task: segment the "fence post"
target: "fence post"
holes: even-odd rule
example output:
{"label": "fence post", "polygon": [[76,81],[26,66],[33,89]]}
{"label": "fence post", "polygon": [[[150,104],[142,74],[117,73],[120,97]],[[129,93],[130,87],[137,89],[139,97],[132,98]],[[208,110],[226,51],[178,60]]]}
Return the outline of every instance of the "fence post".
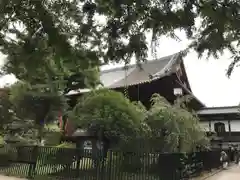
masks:
{"label": "fence post", "polygon": [[110,156],[109,158],[109,162],[106,162],[110,164],[108,164],[109,172],[107,173],[109,177],[108,179],[111,180],[111,173],[112,161],[113,151],[110,150],[109,152]]}
{"label": "fence post", "polygon": [[35,171],[37,162],[38,154],[38,146],[34,146],[33,149],[33,150],[30,156],[31,160],[30,158],[30,164],[28,174],[28,178],[33,178],[34,174],[35,176]]}
{"label": "fence post", "polygon": [[100,167],[100,173],[101,171],[100,175],[100,179],[103,180],[104,180],[106,172],[105,169],[104,164],[106,159],[105,158],[104,156],[103,158],[103,153],[102,150],[98,151],[98,158],[96,158],[100,160],[100,165],[99,163]]}
{"label": "fence post", "polygon": [[81,157],[81,153],[82,155],[80,148],[76,148],[76,155],[77,159],[76,170],[76,178],[80,177],[79,176],[80,163]]}

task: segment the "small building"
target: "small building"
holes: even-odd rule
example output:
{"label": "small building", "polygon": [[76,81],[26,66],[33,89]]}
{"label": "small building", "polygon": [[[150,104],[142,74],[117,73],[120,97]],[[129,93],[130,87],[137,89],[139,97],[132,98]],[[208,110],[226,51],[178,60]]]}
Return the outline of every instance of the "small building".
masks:
{"label": "small building", "polygon": [[200,122],[202,127],[207,133],[210,136],[212,136],[212,144],[214,147],[218,147],[227,148],[230,144],[233,145],[240,145],[240,110],[238,106],[232,106],[230,107],[217,107],[207,108],[205,107],[199,110],[197,113],[200,118]]}

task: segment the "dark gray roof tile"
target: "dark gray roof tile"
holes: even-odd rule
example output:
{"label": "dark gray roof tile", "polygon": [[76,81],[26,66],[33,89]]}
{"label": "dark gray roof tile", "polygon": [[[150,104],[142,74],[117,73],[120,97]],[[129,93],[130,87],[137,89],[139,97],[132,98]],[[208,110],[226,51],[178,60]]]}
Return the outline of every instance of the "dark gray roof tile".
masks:
{"label": "dark gray roof tile", "polygon": [[175,63],[176,65],[178,58],[179,60],[179,53],[177,53],[172,55],[161,58],[156,60],[148,61],[145,63],[141,64],[141,68],[137,65],[132,65],[128,66],[125,71],[124,67],[120,68],[116,68],[105,71],[102,71],[101,74],[100,80],[101,80],[105,87],[114,88],[128,86],[144,83],[154,79],[158,79],[167,75],[171,73]]}
{"label": "dark gray roof tile", "polygon": [[232,106],[230,107],[218,107],[202,108],[201,110],[197,111],[197,114],[200,115],[205,115],[220,114],[238,114],[240,113],[239,108],[239,106]]}

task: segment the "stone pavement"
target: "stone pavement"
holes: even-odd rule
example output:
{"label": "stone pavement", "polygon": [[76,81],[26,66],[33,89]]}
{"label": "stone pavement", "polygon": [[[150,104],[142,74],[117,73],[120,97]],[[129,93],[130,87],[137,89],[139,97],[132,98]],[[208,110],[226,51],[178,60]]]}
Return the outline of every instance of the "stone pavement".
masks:
{"label": "stone pavement", "polygon": [[222,171],[208,178],[204,179],[205,180],[240,180],[240,166],[232,166],[234,167],[229,167],[229,169],[225,170]]}

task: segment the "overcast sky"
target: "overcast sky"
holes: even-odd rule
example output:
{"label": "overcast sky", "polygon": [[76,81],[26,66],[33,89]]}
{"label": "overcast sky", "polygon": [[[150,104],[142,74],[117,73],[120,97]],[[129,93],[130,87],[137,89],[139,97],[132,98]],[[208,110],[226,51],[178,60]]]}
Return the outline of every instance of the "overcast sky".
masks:
{"label": "overcast sky", "polygon": [[[194,95],[200,100],[208,107],[219,106],[232,106],[240,104],[240,85],[239,81],[240,73],[240,69],[236,68],[229,80],[229,78],[226,75],[226,70],[228,66],[231,61],[231,55],[227,52],[219,59],[215,59],[211,57],[207,60],[204,56],[202,59],[198,59],[198,55],[194,52],[190,52],[184,60],[189,81]],[[160,41],[159,47],[157,50],[157,56],[160,57],[170,55],[186,48],[189,42],[186,39],[183,33],[178,33],[179,37],[182,38],[180,42],[174,40],[166,37],[161,38]],[[15,80],[14,76],[10,75],[0,78],[0,86],[3,86],[7,83],[12,84]],[[117,66],[121,66],[121,64],[116,65],[108,65],[103,67],[103,69],[108,69]],[[0,55],[0,64],[2,64],[4,56]],[[149,59],[152,59],[150,52],[149,54]]]}

